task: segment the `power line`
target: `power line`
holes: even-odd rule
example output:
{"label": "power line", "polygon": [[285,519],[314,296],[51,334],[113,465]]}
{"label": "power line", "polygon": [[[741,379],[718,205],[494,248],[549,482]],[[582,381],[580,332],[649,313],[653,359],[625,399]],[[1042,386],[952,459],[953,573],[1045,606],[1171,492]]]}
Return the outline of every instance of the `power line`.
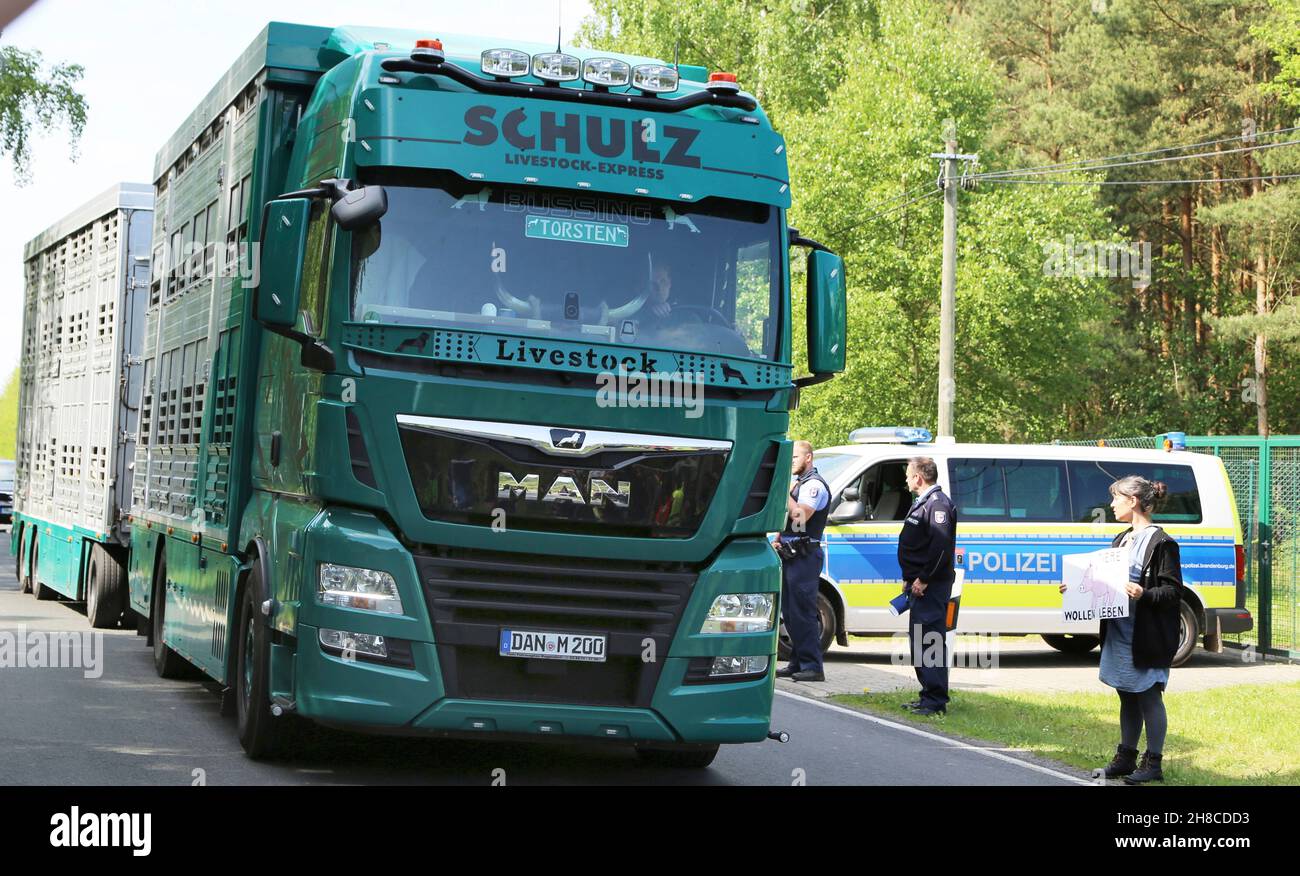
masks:
{"label": "power line", "polygon": [[1283,142],[1243,147],[1213,152],[1205,152],[1174,156],[1083,167],[1054,169],[1048,168],[1029,169],[1013,173],[1000,171],[996,176],[974,175],[970,179],[991,181],[995,179],[1002,179],[1012,176],[1040,175],[1077,172],[1081,173],[1108,170],[1114,168],[1147,165],[1209,157],[1214,157],[1241,152],[1256,151],[1300,144],[1300,138]]}
{"label": "power line", "polygon": [[1220,178],[1149,180],[1121,181],[1045,180],[1018,179],[1004,178],[979,180],[981,183],[994,184],[1080,185],[1139,186],[1182,184],[1244,182],[1251,181],[1276,181],[1300,178],[1300,173],[1282,175]]}
{"label": "power line", "polygon": [[[1169,152],[1215,145],[1228,142],[1243,141],[1248,139],[1246,135],[1230,137],[1139,152],[1124,153],[1096,158],[1081,159],[1029,168],[992,171],[977,176],[981,178],[1022,174],[1027,172],[1038,171],[1111,161],[1119,159],[1137,158]],[[1275,136],[1300,130],[1300,125],[1253,134],[1255,138]]]}

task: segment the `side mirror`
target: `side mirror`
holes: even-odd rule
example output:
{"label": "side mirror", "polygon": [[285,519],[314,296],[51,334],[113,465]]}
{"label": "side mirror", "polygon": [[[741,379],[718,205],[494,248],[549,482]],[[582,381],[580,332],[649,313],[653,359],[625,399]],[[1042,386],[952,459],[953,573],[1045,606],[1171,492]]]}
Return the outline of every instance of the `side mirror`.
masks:
{"label": "side mirror", "polygon": [[842,493],[842,501],[847,502],[857,502],[861,498],[859,489],[855,486],[849,486],[844,489]]}
{"label": "side mirror", "polygon": [[809,254],[807,264],[807,334],[809,367],[814,377],[843,372],[846,364],[847,306],[845,271],[843,260],[829,251],[813,249]]}
{"label": "side mirror", "polygon": [[351,231],[371,225],[386,214],[388,207],[386,191],[381,185],[371,185],[344,192],[332,205],[331,214],[339,228],[346,231]]}
{"label": "side mirror", "polygon": [[303,197],[270,202],[264,227],[260,281],[256,291],[255,312],[257,320],[264,325],[274,328],[291,329],[297,321],[310,206],[310,201]]}

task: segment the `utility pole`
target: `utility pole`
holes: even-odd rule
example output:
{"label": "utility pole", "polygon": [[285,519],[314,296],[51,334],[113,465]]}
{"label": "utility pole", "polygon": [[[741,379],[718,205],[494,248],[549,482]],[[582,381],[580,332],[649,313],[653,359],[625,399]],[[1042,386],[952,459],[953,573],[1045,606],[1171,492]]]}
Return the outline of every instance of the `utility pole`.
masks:
{"label": "utility pole", "polygon": [[941,161],[940,184],[944,191],[943,256],[941,291],[940,335],[937,432],[939,438],[954,437],[953,411],[956,392],[954,373],[957,212],[957,196],[959,185],[957,174],[957,161],[977,161],[978,154],[958,154],[955,122],[949,118],[945,123],[945,153],[934,153],[930,156]]}

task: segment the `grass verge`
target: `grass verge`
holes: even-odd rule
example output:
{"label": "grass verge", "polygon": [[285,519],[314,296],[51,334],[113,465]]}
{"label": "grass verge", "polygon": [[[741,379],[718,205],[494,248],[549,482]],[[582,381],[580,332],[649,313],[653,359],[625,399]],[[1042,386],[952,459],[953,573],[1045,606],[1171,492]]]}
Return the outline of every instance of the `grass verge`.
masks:
{"label": "grass verge", "polygon": [[[1300,682],[1274,685],[1244,685],[1165,694],[1169,726],[1163,766],[1166,785],[1299,785],[1300,777]],[[1087,771],[1107,763],[1119,741],[1119,699],[1113,692],[1043,693],[984,693],[955,691],[946,716],[912,718],[900,705],[916,696],[912,691],[832,696],[835,702],[944,732],[1025,750]]]}

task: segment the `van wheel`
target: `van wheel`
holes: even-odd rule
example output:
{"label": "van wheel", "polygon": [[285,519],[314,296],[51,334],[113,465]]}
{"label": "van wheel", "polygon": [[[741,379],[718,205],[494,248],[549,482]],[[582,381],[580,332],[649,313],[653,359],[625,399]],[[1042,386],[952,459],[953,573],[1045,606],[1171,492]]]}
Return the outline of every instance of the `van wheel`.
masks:
{"label": "van wheel", "polygon": [[103,629],[117,627],[123,611],[124,603],[125,576],[121,564],[97,542],[92,548],[86,586],[87,617],[93,627]]}
{"label": "van wheel", "polygon": [[636,747],[638,759],[646,766],[682,769],[703,769],[708,767],[714,760],[719,750],[719,745],[705,745],[676,748]]}
{"label": "van wheel", "polygon": [[1180,635],[1179,646],[1173,658],[1171,665],[1175,667],[1180,666],[1188,660],[1195,649],[1198,636],[1199,628],[1195,613],[1191,606],[1186,601],[1180,601]]}
{"label": "van wheel", "polygon": [[[837,624],[835,611],[830,601],[824,593],[819,592],[817,601],[820,638],[820,646],[823,654],[827,653],[834,642]],[[778,650],[778,660],[789,661],[792,651],[791,641],[783,621],[779,629]]]}
{"label": "van wheel", "polygon": [[1045,634],[1041,637],[1048,645],[1062,653],[1080,655],[1088,653],[1098,645],[1101,640],[1095,636],[1067,634]]}
{"label": "van wheel", "polygon": [[30,585],[33,596],[40,601],[53,600],[57,594],[50,588],[42,585],[40,581],[39,570],[39,544],[35,537],[33,542],[30,578]]}
{"label": "van wheel", "polygon": [[186,665],[182,657],[164,643],[166,599],[166,570],[165,561],[161,556],[155,570],[152,602],[153,634],[153,658],[156,671],[159,677],[170,679],[182,678],[186,673]]}

